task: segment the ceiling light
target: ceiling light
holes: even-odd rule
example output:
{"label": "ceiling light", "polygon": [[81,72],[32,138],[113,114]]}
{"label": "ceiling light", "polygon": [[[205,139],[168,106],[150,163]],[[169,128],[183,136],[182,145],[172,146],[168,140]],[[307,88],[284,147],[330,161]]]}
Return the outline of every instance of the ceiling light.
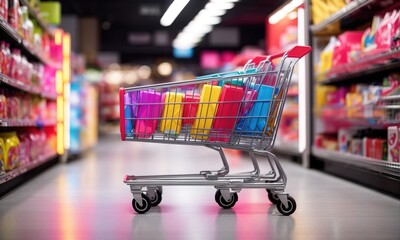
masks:
{"label": "ceiling light", "polygon": [[164,14],[160,21],[161,25],[166,26],[170,26],[174,21],[183,9],[188,3],[191,0],[174,0],[171,4],[167,10]]}
{"label": "ceiling light", "polygon": [[225,14],[226,12],[226,10],[224,9],[204,9],[200,11],[197,16],[221,16]]}
{"label": "ceiling light", "polygon": [[234,3],[230,2],[221,2],[217,1],[219,2],[210,2],[206,4],[205,9],[221,9],[226,10],[230,9],[234,7]]}
{"label": "ceiling light", "polygon": [[220,23],[221,21],[221,17],[216,17],[200,15],[197,15],[194,20],[194,22],[198,22],[202,24],[209,25],[216,25]]}
{"label": "ceiling light", "polygon": [[235,2],[239,2],[241,0],[212,0],[209,2],[233,2],[231,3]]}
{"label": "ceiling light", "polygon": [[284,18],[291,12],[300,6],[304,3],[304,0],[292,0],[292,1],[288,3],[277,11],[272,15],[270,16],[268,21],[269,21],[270,24],[275,24],[282,20]]}
{"label": "ceiling light", "polygon": [[137,73],[140,78],[144,79],[148,79],[151,75],[151,68],[149,66],[145,65],[144,65],[140,67],[139,66],[138,72],[139,73]]}
{"label": "ceiling light", "polygon": [[172,69],[172,64],[168,62],[164,62],[160,64],[159,64],[157,68],[158,73],[162,76],[167,76],[171,75],[173,68]]}

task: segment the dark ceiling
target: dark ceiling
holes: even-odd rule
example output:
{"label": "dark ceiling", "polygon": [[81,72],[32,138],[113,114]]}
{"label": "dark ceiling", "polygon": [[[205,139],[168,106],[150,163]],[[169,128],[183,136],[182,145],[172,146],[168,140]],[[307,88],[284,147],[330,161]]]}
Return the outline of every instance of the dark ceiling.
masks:
{"label": "dark ceiling", "polygon": [[[131,32],[152,32],[160,30],[167,31],[170,39],[173,39],[193,18],[206,4],[209,0],[191,0],[175,21],[170,27],[164,27],[160,25],[160,18],[173,0],[61,0],[63,14],[76,15],[80,17],[95,17],[99,20],[100,36],[100,51],[116,51],[121,53],[122,58],[129,62],[132,59],[144,56],[159,55],[171,56],[172,47],[137,46],[127,43],[127,34]],[[218,27],[237,27],[240,31],[240,44],[235,47],[229,47],[233,50],[238,50],[247,45],[257,45],[264,36],[264,25],[265,17],[267,16],[282,4],[285,0],[277,0],[273,1],[263,0],[242,0],[236,3],[234,8],[229,10]],[[200,48],[212,48],[212,46],[208,46],[206,39],[200,44]]]}

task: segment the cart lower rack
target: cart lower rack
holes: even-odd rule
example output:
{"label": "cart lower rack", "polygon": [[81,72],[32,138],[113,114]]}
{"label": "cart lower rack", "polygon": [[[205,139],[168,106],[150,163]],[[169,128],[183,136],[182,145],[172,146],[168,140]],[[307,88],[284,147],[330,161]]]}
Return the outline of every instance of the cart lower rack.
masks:
{"label": "cart lower rack", "polygon": [[[200,145],[219,152],[223,165],[220,170],[204,170],[197,174],[139,176],[129,175],[125,177],[124,182],[129,186],[133,195],[132,206],[137,213],[146,213],[151,207],[160,204],[162,199],[163,186],[174,185],[208,185],[213,186],[217,189],[215,197],[216,202],[223,208],[232,208],[238,200],[238,192],[245,188],[262,188],[267,190],[270,201],[277,205],[279,212],[284,215],[291,215],[296,209],[296,202],[285,190],[287,179],[286,175],[277,157],[269,152],[273,147],[287,93],[294,67],[298,60],[312,50],[307,46],[297,46],[286,52],[274,55],[256,57],[248,62],[242,71],[213,74],[186,81],[125,88],[120,88],[120,129],[122,141],[131,141],[189,145]],[[241,173],[230,173],[229,165],[224,153],[223,148],[236,149],[248,152],[254,167],[254,171]],[[266,158],[272,170],[266,174],[261,172],[255,154]]]}

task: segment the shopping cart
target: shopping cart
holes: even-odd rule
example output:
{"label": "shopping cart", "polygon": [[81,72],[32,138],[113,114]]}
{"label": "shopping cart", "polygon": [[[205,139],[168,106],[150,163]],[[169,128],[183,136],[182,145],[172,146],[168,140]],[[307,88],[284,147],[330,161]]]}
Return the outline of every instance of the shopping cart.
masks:
{"label": "shopping cart", "polygon": [[[245,188],[261,188],[267,190],[270,201],[275,204],[282,215],[291,215],[296,209],[296,201],[284,191],[286,186],[287,178],[283,169],[276,156],[269,152],[273,147],[292,73],[297,61],[312,49],[307,46],[297,46],[286,52],[269,56],[256,57],[248,62],[242,71],[207,75],[192,80],[126,88],[120,88],[120,129],[122,141],[130,141],[175,144],[192,145],[200,145],[219,152],[223,166],[220,170],[206,170],[196,174],[164,175],[141,176],[127,175],[123,181],[129,186],[133,195],[132,206],[137,213],[146,213],[151,207],[159,205],[162,199],[163,186],[174,185],[208,185],[216,187],[215,201],[223,208],[232,208],[238,200],[238,192]],[[242,150],[248,152],[254,168],[251,172],[237,173],[233,174],[229,173],[229,165],[222,148]],[[271,171],[267,173],[261,173],[255,154],[266,157],[271,167]]]}

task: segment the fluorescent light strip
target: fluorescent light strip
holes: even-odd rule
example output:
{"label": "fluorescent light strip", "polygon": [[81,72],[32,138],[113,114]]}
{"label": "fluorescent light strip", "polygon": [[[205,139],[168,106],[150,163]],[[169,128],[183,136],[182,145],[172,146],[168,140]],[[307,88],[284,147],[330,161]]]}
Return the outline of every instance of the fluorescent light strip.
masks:
{"label": "fluorescent light strip", "polygon": [[284,18],[291,12],[300,6],[304,3],[304,0],[293,0],[289,2],[284,6],[277,11],[272,15],[270,16],[268,21],[269,21],[270,24],[275,24],[282,20]]}
{"label": "fluorescent light strip", "polygon": [[[202,39],[206,34],[212,31],[214,25],[219,24],[223,15],[225,14],[227,10],[233,8],[235,4],[234,3],[240,0],[210,0],[206,5],[186,27],[181,31],[173,42],[173,47],[182,49],[195,47]],[[171,9],[172,3],[170,7]],[[169,8],[166,13],[167,14]]]}
{"label": "fluorescent light strip", "polygon": [[164,26],[169,26],[172,24],[183,9],[188,3],[191,0],[174,0],[171,4],[167,10],[164,14],[160,21],[161,25]]}

